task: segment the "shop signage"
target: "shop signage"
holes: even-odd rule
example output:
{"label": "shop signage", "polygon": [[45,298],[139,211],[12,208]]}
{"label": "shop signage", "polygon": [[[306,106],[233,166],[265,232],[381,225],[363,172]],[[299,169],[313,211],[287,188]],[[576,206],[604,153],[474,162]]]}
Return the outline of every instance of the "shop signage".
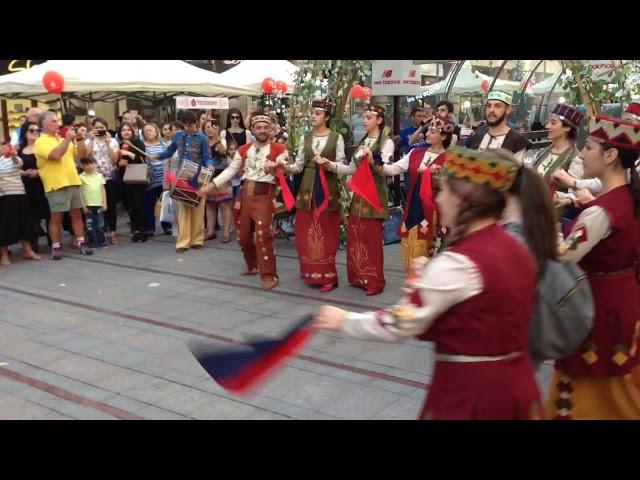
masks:
{"label": "shop signage", "polygon": [[621,67],[620,63],[613,60],[589,60],[588,62],[593,72],[593,78],[597,80],[612,80],[614,71]]}
{"label": "shop signage", "polygon": [[175,98],[176,102],[176,108],[181,109],[229,109],[229,98],[203,97],[178,96]]}
{"label": "shop signage", "polygon": [[377,60],[372,63],[372,92],[374,96],[399,95],[417,95],[421,93],[421,78],[419,66],[414,65],[412,60]]}

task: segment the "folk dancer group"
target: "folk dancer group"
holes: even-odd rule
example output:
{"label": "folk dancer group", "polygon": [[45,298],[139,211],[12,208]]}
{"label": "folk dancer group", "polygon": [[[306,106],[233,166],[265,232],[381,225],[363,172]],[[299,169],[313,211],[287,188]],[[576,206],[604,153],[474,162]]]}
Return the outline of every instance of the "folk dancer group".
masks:
{"label": "folk dancer group", "polygon": [[[207,196],[239,171],[244,178],[238,235],[249,273],[260,273],[264,288],[273,288],[278,282],[271,229],[277,168],[289,174],[302,173],[303,178],[296,199],[296,236],[301,278],[327,292],[338,286],[335,257],[338,246],[341,202],[339,176],[354,174],[362,162],[369,162],[381,211],[354,193],[349,208],[347,258],[348,282],[374,296],[384,289],[382,223],[388,215],[386,177],[405,173],[408,198],[400,233],[403,263],[408,274],[404,295],[395,306],[375,312],[356,313],[325,305],[315,312],[316,327],[340,330],[359,339],[398,341],[414,337],[436,343],[435,372],[420,418],[561,419],[640,419],[640,371],[638,349],[640,336],[640,179],[637,169],[640,152],[640,105],[632,103],[621,120],[605,117],[590,118],[586,145],[579,153],[574,141],[585,117],[570,105],[556,105],[547,124],[551,146],[541,151],[530,166],[522,164],[528,141],[506,125],[513,99],[504,92],[490,92],[486,105],[487,131],[481,131],[470,141],[471,148],[450,147],[453,125],[446,119],[435,117],[428,128],[427,147],[415,148],[395,163],[391,162],[395,144],[384,133],[384,108],[371,104],[363,118],[367,132],[347,165],[343,138],[329,129],[332,105],[329,99],[313,101],[310,133],[302,138],[293,164],[285,148],[269,142],[269,117],[253,116],[252,129],[256,141],[239,149],[231,165],[201,192]],[[594,326],[584,342],[568,357],[557,360],[547,402],[540,397],[527,342],[539,283],[546,260],[561,259],[576,262],[587,275],[595,303]],[[562,242],[571,243],[572,249],[559,248],[557,222],[571,206],[577,209],[565,222]],[[433,241],[446,228],[443,251],[434,256]]]}

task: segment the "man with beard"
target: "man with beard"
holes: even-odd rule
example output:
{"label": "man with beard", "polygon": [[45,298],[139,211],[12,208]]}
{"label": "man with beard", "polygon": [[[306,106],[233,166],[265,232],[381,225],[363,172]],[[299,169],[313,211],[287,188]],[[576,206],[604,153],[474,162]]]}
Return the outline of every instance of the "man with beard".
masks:
{"label": "man with beard", "polygon": [[270,117],[263,114],[256,114],[251,117],[252,133],[256,140],[252,143],[248,143],[238,148],[232,161],[226,169],[200,190],[201,196],[215,195],[216,191],[240,172],[243,176],[240,213],[237,225],[237,238],[242,250],[247,269],[241,274],[248,275],[260,273],[263,288],[267,290],[274,288],[278,283],[272,225],[274,210],[273,200],[275,196],[276,179],[272,162],[280,159],[280,163],[288,158],[286,147],[282,144],[270,141],[272,126]]}
{"label": "man with beard", "polygon": [[512,96],[504,92],[498,91],[493,91],[488,94],[487,101],[485,105],[485,118],[489,129],[475,134],[471,142],[470,148],[476,150],[483,151],[489,149],[494,149],[503,148],[512,152],[519,163],[522,163],[527,149],[531,143],[526,138],[512,130],[507,123],[507,117],[512,113]]}

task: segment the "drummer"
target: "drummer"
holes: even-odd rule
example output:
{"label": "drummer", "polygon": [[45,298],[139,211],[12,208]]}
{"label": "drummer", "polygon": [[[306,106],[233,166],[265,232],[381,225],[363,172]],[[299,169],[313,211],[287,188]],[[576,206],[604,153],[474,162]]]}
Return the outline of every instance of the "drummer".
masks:
{"label": "drummer", "polygon": [[[204,167],[210,161],[210,157],[207,137],[198,129],[196,116],[192,111],[186,110],[181,117],[184,125],[184,130],[178,131],[169,146],[161,153],[149,157],[153,159],[168,159],[178,150],[181,167],[184,160],[189,160]],[[179,234],[176,244],[176,253],[184,253],[188,248],[202,249],[204,241],[204,215],[205,203],[201,201],[197,206],[182,201],[178,212],[178,220]]]}

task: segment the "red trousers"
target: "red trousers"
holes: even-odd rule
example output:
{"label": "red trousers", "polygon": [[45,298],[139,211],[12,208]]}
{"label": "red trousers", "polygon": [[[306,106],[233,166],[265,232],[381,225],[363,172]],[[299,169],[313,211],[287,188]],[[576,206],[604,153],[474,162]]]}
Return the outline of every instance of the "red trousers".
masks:
{"label": "red trousers", "polygon": [[347,245],[347,270],[349,284],[369,290],[381,290],[385,287],[382,233],[383,220],[363,218],[350,214],[349,219]]}
{"label": "red trousers", "polygon": [[330,284],[338,281],[335,260],[336,253],[339,245],[341,216],[339,212],[324,211],[317,219],[314,211],[307,211],[297,208],[295,220],[295,237],[300,265],[301,275],[305,282],[311,284]]}
{"label": "red trousers", "polygon": [[251,270],[258,267],[261,277],[270,276],[277,277],[275,252],[273,241],[272,223],[274,214],[273,200],[274,196],[273,189],[267,194],[253,196],[248,194],[245,188],[243,190],[239,217],[237,224],[237,238],[241,248],[247,268]]}

